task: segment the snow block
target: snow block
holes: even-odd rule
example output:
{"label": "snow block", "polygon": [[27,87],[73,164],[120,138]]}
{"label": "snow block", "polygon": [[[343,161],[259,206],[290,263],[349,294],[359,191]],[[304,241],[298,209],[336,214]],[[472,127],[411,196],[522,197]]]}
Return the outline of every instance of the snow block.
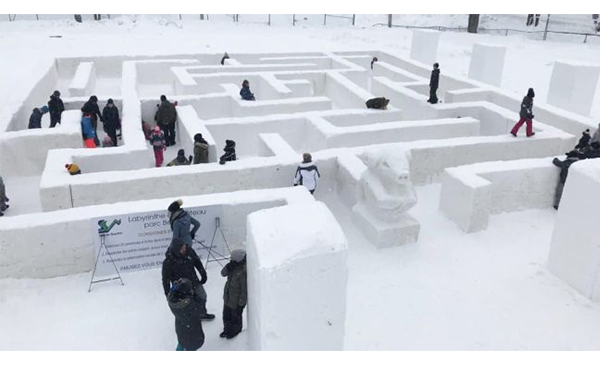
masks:
{"label": "snow block", "polygon": [[576,62],[555,61],[553,69],[547,99],[547,103],[566,110],[586,116],[590,115],[591,108],[597,86],[600,73],[600,64],[587,64]]}
{"label": "snow block", "polygon": [[600,158],[576,162],[570,167],[568,176],[561,200],[551,241],[548,267],[550,271],[587,297],[596,302],[600,302],[600,218],[598,214],[600,202]]}
{"label": "snow block", "polygon": [[469,78],[499,87],[501,84],[506,50],[506,46],[501,46],[476,43],[473,46],[468,76]]}
{"label": "snow block", "polygon": [[84,96],[88,95],[93,94],[95,89],[96,83],[96,71],[94,62],[81,62],[77,68],[75,75],[70,84],[68,88],[70,96]]}
{"label": "snow block", "polygon": [[275,208],[249,214],[247,222],[248,297],[248,328],[251,350],[342,350],[344,342],[346,303],[347,265],[347,241],[341,228],[333,215],[323,203],[312,202],[295,206]]}
{"label": "snow block", "polygon": [[426,64],[431,65],[437,60],[437,54],[440,32],[429,30],[413,30],[413,34],[410,57],[413,59]]}
{"label": "snow block", "polygon": [[352,209],[352,216],[353,220],[369,241],[379,248],[393,247],[403,244],[413,243],[417,242],[420,230],[420,223],[414,218],[406,213],[399,221],[391,222],[387,222],[379,220],[369,211],[365,205],[361,204],[356,204]]}

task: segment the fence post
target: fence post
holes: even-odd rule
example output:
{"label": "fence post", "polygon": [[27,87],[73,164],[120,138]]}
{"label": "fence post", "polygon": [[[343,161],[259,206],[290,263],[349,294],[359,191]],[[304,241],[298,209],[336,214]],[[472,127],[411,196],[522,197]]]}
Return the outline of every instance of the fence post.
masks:
{"label": "fence post", "polygon": [[326,25],[327,15],[328,14],[324,14],[324,27]]}
{"label": "fence post", "polygon": [[39,21],[39,16],[40,15],[36,14],[36,20]]}
{"label": "fence post", "polygon": [[584,42],[583,41],[584,45],[587,41],[587,39],[588,35],[586,34],[585,33]]}
{"label": "fence post", "polygon": [[352,20],[352,24],[354,27],[355,24],[355,20],[356,14],[353,14]]}
{"label": "fence post", "polygon": [[295,26],[296,20],[295,14],[293,14],[293,26]]}
{"label": "fence post", "polygon": [[179,15],[179,19],[181,22],[182,18],[182,16],[180,13]]}
{"label": "fence post", "polygon": [[200,14],[199,16],[200,20],[204,20],[204,14]]}
{"label": "fence post", "polygon": [[392,14],[388,14],[388,27],[391,28],[392,26]]}
{"label": "fence post", "polygon": [[543,38],[544,42],[545,41],[547,37],[547,35],[549,24],[550,14],[548,14],[547,17],[544,33]]}

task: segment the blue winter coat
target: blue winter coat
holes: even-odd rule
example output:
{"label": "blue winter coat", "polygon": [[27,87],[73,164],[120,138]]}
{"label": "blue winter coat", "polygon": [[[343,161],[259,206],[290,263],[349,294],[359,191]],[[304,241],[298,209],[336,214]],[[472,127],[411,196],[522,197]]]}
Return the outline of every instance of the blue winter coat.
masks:
{"label": "blue winter coat", "polygon": [[245,87],[240,90],[240,94],[243,100],[255,100],[254,94],[251,92],[249,87]]}
{"label": "blue winter coat", "polygon": [[92,118],[88,117],[82,117],[81,121],[81,125],[83,137],[85,139],[95,138],[96,137],[92,124]]}
{"label": "blue winter coat", "polygon": [[[171,226],[173,233],[173,238],[181,238],[190,247],[192,247],[192,241],[191,232],[195,235],[200,227],[200,223],[194,218],[185,211],[186,210],[181,209],[174,213],[174,215],[171,219]],[[193,224],[193,228],[191,231],[190,228]]]}

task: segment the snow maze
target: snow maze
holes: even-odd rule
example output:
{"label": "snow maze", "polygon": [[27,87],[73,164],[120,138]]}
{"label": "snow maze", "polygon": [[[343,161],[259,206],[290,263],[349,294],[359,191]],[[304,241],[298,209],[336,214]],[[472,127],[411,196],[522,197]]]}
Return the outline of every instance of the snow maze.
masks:
{"label": "snow maze", "polygon": [[[323,200],[334,196],[341,202],[362,234],[377,248],[418,243],[420,224],[409,212],[418,200],[414,186],[442,183],[439,210],[466,233],[486,229],[489,215],[526,209],[551,207],[559,170],[552,165],[552,158],[570,150],[583,129],[595,129],[596,123],[580,115],[535,101],[534,138],[512,137],[508,132],[517,120],[521,97],[473,80],[455,77],[443,69],[438,94],[444,103],[428,105],[430,65],[378,51],[268,54],[234,54],[220,66],[221,54],[72,58],[57,58],[22,104],[6,110],[0,118],[0,173],[6,183],[12,206],[0,220],[0,278],[46,278],[92,271],[96,253],[91,222],[105,215],[164,211],[171,201],[181,198],[187,207],[220,206],[223,230],[232,248],[247,247],[249,288],[248,333],[251,348],[273,350],[306,349],[343,349],[348,246],[344,231]],[[180,148],[192,154],[195,133],[201,133],[209,144],[209,163],[154,169],[154,155],[142,131],[141,120],[153,123],[159,95],[178,102],[177,145],[168,149],[166,161]],[[101,108],[109,97],[115,100],[122,116],[122,141],[118,147],[86,149],[82,146],[79,109],[91,94],[97,95]],[[567,210],[583,195],[600,190],[600,160],[574,166],[562,199]],[[60,90],[66,108],[59,128],[26,130],[30,109],[44,104],[54,89]],[[290,186],[303,152],[310,152],[322,176],[314,197],[303,187]],[[584,271],[560,275],[567,280],[583,282],[581,291],[594,298],[600,297],[591,286],[599,264],[595,260]],[[572,267],[582,254],[600,256],[598,247],[585,247],[564,259],[552,255],[552,268]],[[570,239],[567,213],[560,212],[557,222],[563,231],[555,233],[552,249],[560,250]],[[237,142],[237,160],[221,166],[217,161],[227,138]],[[365,100],[383,95],[391,100],[388,110],[366,110]],[[246,78],[258,100],[246,101],[239,98],[239,84]],[[84,173],[72,177],[64,168],[66,163],[76,163]],[[28,185],[27,194],[17,197],[10,192],[15,184]],[[309,309],[299,314],[290,303],[299,302]],[[18,211],[18,204],[27,205],[27,210]],[[570,188],[577,183],[585,190]]]}

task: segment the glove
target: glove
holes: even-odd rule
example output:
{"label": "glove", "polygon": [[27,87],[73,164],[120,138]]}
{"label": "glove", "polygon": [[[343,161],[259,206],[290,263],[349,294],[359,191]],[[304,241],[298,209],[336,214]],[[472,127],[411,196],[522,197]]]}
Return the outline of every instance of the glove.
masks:
{"label": "glove", "polygon": [[191,154],[188,159],[189,159],[189,163],[191,164],[193,160],[193,156]]}
{"label": "glove", "polygon": [[191,232],[190,235],[193,241],[195,238],[195,232]]}

